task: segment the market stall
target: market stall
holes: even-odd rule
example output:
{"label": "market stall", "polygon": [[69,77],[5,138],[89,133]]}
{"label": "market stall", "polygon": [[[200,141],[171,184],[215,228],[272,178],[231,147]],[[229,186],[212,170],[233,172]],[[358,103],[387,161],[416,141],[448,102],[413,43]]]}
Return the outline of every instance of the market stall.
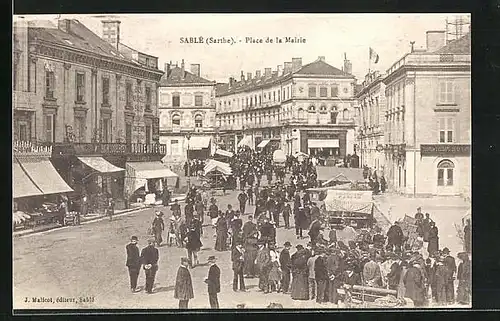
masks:
{"label": "market stall", "polygon": [[374,205],[371,191],[355,190],[328,189],[324,201],[324,217],[327,222],[335,226],[346,225],[352,226],[356,228],[371,227],[374,223],[374,219],[373,215],[374,211]]}
{"label": "market stall", "polygon": [[229,164],[212,159],[207,161],[207,162],[204,168],[204,177],[203,175],[204,184],[206,187],[218,189],[230,189],[235,187],[235,181],[233,175],[232,170]]}

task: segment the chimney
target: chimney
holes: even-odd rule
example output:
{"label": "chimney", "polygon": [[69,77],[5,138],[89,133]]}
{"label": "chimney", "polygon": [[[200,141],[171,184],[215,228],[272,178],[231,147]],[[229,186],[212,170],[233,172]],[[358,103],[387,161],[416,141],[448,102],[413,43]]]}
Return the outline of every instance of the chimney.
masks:
{"label": "chimney", "polygon": [[241,82],[245,82],[245,80],[244,71],[241,71],[241,77],[240,75],[241,81]]}
{"label": "chimney", "polygon": [[265,78],[267,78],[271,77],[271,75],[272,69],[270,68],[265,68],[264,73]]}
{"label": "chimney", "polygon": [[102,38],[109,43],[117,50],[119,50],[120,36],[120,26],[121,22],[118,20],[103,20],[102,23],[103,30],[102,33]]}
{"label": "chimney", "polygon": [[427,51],[429,52],[433,52],[437,50],[446,45],[446,42],[445,31],[427,31],[426,34],[426,43]]}
{"label": "chimney", "polygon": [[256,77],[257,79],[261,78],[261,70],[257,70],[256,73]]}
{"label": "chimney", "polygon": [[287,74],[291,72],[292,70],[292,62],[284,62],[284,74]]}
{"label": "chimney", "polygon": [[67,19],[61,19],[63,20],[58,20],[58,29],[66,33],[70,33],[71,31],[71,20]]}
{"label": "chimney", "polygon": [[249,83],[252,79],[252,73],[248,72],[247,75],[247,81],[249,81]]}
{"label": "chimney", "polygon": [[185,66],[184,59],[182,59],[181,64],[181,76],[183,80],[185,77]]}
{"label": "chimney", "polygon": [[281,76],[282,74],[282,67],[283,66],[279,65],[277,67],[277,72],[278,76]]}
{"label": "chimney", "polygon": [[200,77],[200,64],[191,64],[191,73],[199,77]]}
{"label": "chimney", "polygon": [[233,87],[234,85],[235,79],[232,77],[230,77],[229,80],[228,85],[229,83],[229,88]]}
{"label": "chimney", "polygon": [[164,70],[167,77],[168,77],[169,73],[170,75],[171,66],[171,62],[169,63],[165,63],[164,66]]}
{"label": "chimney", "polygon": [[299,70],[302,66],[302,58],[292,58],[292,72],[295,72]]}
{"label": "chimney", "polygon": [[318,61],[325,62],[325,56],[319,56],[318,59]]}
{"label": "chimney", "polygon": [[344,66],[343,70],[345,74],[352,74],[352,63],[347,58],[346,54],[344,54],[345,59],[344,60]]}

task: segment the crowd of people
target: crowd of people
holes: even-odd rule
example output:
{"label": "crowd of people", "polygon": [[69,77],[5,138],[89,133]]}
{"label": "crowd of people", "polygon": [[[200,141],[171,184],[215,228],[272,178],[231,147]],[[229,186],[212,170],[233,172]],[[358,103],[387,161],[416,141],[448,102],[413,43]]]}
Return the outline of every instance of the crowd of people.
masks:
{"label": "crowd of people", "polygon": [[[457,254],[459,265],[447,247],[440,249],[438,229],[428,213],[424,215],[419,207],[415,216],[418,237],[410,241],[397,221],[384,234],[378,225],[352,233],[355,237],[347,240],[339,230],[354,230],[347,219],[342,226],[334,228],[321,214],[322,210],[310,197],[306,189],[316,184],[316,171],[311,161],[288,158],[285,165],[291,176],[288,185],[279,176],[273,185],[272,173],[278,173],[270,158],[246,148],[241,148],[231,163],[234,173],[238,177],[240,190],[237,199],[238,204],[229,204],[223,209],[216,197],[212,197],[205,191],[192,187],[187,194],[184,209],[176,200],[170,208],[171,214],[167,230],[167,244],[186,248],[187,254],[181,261],[174,296],[179,299],[179,308],[186,308],[193,295],[189,269],[199,265],[198,252],[203,245],[201,241],[205,215],[210,218],[214,239],[213,249],[219,252],[230,251],[233,274],[233,291],[246,291],[245,279],[258,278],[258,289],[264,293],[278,292],[290,295],[293,300],[315,300],[319,303],[339,304],[341,288],[347,294],[342,298],[346,301],[355,286],[364,286],[392,290],[395,297],[411,299],[417,308],[431,304],[443,306],[455,303],[470,304],[471,264],[469,259],[470,249],[470,221],[465,229],[466,251]],[[154,237],[135,263],[143,266],[146,272],[146,292],[151,292],[158,252],[148,248],[163,244],[162,233],[165,229],[162,212],[158,211],[152,225],[151,233]],[[210,305],[214,308],[218,307],[217,294],[220,290],[220,270],[215,263],[215,255],[208,260],[211,266],[207,280]],[[293,228],[289,220],[293,217],[297,241],[293,254],[291,241],[283,242],[281,250],[277,242],[277,232]],[[131,287],[135,292],[138,268],[131,270],[127,259],[130,271]],[[261,184],[262,174],[269,173],[267,187]],[[255,210],[249,213],[247,205],[255,205]],[[304,246],[301,240],[307,237],[310,241]],[[455,293],[455,279],[458,279],[458,288]]]}

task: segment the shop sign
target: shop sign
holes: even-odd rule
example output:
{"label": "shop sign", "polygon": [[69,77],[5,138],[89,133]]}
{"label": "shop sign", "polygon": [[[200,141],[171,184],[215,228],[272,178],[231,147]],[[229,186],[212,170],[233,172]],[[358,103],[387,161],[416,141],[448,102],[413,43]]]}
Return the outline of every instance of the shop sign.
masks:
{"label": "shop sign", "polygon": [[420,145],[420,151],[422,156],[470,156],[470,144],[434,144],[430,145]]}

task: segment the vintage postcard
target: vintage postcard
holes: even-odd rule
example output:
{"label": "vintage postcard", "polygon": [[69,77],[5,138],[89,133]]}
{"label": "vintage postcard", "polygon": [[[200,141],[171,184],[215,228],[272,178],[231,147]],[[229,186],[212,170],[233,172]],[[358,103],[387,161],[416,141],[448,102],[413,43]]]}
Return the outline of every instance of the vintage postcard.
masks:
{"label": "vintage postcard", "polygon": [[13,309],[280,309],[471,308],[471,37],[469,14],[104,14],[13,16],[12,84],[13,262]]}

